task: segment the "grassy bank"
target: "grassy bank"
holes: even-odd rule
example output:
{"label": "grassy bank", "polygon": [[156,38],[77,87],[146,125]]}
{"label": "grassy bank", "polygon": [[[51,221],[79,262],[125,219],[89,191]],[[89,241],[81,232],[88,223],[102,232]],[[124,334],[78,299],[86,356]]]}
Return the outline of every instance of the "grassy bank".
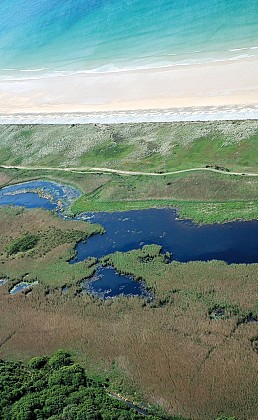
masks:
{"label": "grassy bank", "polygon": [[237,220],[251,220],[258,219],[258,201],[251,201],[211,202],[178,201],[176,200],[157,200],[119,201],[99,201],[89,200],[83,197],[76,202],[72,207],[72,211],[76,214],[86,211],[106,211],[108,212],[117,211],[140,210],[150,208],[164,208],[169,207],[177,209],[179,217],[183,219],[190,219],[197,223],[203,224],[220,223]]}
{"label": "grassy bank", "polygon": [[256,172],[258,163],[258,121],[227,121],[215,122],[142,123],[126,124],[48,125],[1,125],[0,130],[0,164],[13,165],[60,167],[106,167],[131,170],[150,171],[166,171],[211,165],[217,165],[241,172]]}
{"label": "grassy bank", "polygon": [[41,179],[45,178],[68,184],[80,189],[82,196],[72,205],[72,212],[76,214],[85,211],[120,211],[158,207],[173,207],[177,209],[181,218],[189,218],[199,223],[206,223],[223,222],[231,220],[249,220],[258,218],[258,178],[250,177],[224,176],[224,174],[203,172],[177,174],[168,176],[155,177],[141,176],[121,176],[114,174],[80,174],[65,172],[39,170],[35,171],[12,169],[0,169],[0,182],[2,186],[15,183],[22,182],[37,178]]}

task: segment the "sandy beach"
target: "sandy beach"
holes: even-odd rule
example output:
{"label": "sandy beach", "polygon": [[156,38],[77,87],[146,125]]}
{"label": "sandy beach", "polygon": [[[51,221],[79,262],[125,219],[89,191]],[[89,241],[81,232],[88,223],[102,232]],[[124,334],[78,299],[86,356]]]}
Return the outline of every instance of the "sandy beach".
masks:
{"label": "sandy beach", "polygon": [[[30,114],[53,114],[57,115],[75,113],[97,113],[104,116],[116,113],[121,116],[126,110],[137,119],[137,115],[150,115],[147,119],[151,120],[150,114],[164,116],[163,120],[173,120],[173,116],[177,115],[176,120],[185,119],[189,112],[196,119],[208,111],[216,120],[216,112],[232,119],[239,114],[248,112],[248,118],[258,118],[258,57],[231,61],[162,68],[96,73],[79,72],[71,74],[52,74],[39,78],[32,76],[26,79],[0,80],[0,122],[5,123],[7,118],[19,113],[20,117]],[[156,114],[152,110],[160,110]]]}

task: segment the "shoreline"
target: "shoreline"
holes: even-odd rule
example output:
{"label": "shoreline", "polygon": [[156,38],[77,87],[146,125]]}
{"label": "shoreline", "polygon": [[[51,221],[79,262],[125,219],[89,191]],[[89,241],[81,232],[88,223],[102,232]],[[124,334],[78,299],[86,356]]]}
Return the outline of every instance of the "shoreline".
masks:
{"label": "shoreline", "polygon": [[68,124],[109,124],[132,123],[143,123],[190,122],[225,121],[258,120],[258,105],[247,105],[242,107],[225,106],[217,107],[198,107],[176,108],[168,109],[164,108],[145,110],[138,109],[134,110],[98,112],[83,112],[79,113],[71,112],[49,113],[45,112],[35,113],[18,113],[0,114],[0,125],[13,124],[11,125],[22,124],[40,124],[44,125],[53,124],[61,125]]}
{"label": "shoreline", "polygon": [[61,123],[73,121],[78,123],[101,122],[136,122],[187,121],[239,119],[258,119],[258,57],[229,62],[220,62],[178,67],[137,70],[95,74],[78,74],[43,78],[6,81],[0,79],[0,123]]}

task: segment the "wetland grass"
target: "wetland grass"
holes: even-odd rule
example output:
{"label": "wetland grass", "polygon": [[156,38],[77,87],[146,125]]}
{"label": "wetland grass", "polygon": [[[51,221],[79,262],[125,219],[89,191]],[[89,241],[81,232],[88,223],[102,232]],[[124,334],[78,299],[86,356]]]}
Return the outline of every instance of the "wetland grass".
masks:
{"label": "wetland grass", "polygon": [[[0,244],[1,272],[1,276],[5,276],[16,281],[26,279],[26,281],[33,281],[37,280],[40,283],[53,288],[65,285],[76,284],[81,280],[93,274],[94,270],[94,260],[90,260],[72,265],[67,262],[74,255],[74,248],[77,242],[81,240],[86,240],[90,235],[101,233],[103,230],[100,225],[94,225],[84,222],[63,220],[52,214],[43,210],[26,210],[18,208],[2,207],[0,210],[0,221],[1,239]],[[38,241],[34,241],[35,237]],[[33,238],[33,245],[31,241]]]}
{"label": "wetland grass", "polygon": [[[220,261],[166,264],[158,246],[123,253],[117,253],[106,258],[105,263],[111,263],[119,270],[144,280],[155,293],[154,305],[136,297],[129,299],[121,297],[114,300],[103,301],[93,296],[77,294],[76,286],[71,286],[65,295],[58,289],[46,294],[46,288],[41,284],[28,295],[9,296],[7,285],[0,286],[1,337],[4,343],[1,347],[1,357],[27,360],[33,356],[48,354],[61,347],[73,352],[81,363],[95,373],[101,370],[111,373],[114,365],[121,374],[113,378],[115,390],[133,398],[133,389],[138,389],[143,401],[161,405],[170,414],[197,419],[215,419],[220,413],[255,420],[257,411],[257,356],[256,349],[257,323],[238,322],[249,313],[257,316],[257,285],[258,265],[228,265]],[[215,320],[210,318],[210,311],[215,308],[225,308],[226,316]]]}
{"label": "wetland grass", "polygon": [[[94,271],[93,261],[68,265],[67,260],[73,255],[75,243],[89,235],[101,232],[101,227],[81,222],[62,220],[47,212],[40,210],[27,211],[19,208],[1,208],[0,213],[0,247],[1,255],[0,278],[15,278],[17,283],[26,276],[40,281],[30,294],[9,295],[10,281],[0,286],[0,357],[26,361],[32,357],[51,353],[61,347],[71,352],[94,376],[109,372],[113,389],[134,399],[136,389],[139,400],[162,406],[167,413],[188,418],[207,420],[234,415],[239,419],[256,420],[258,411],[257,388],[257,322],[244,322],[251,315],[257,318],[257,264],[228,265],[220,261],[180,263],[173,261],[170,265],[158,246],[105,256],[103,263],[112,265],[119,271],[143,280],[156,297],[149,303],[137,297],[103,301],[94,296],[79,293],[77,282]],[[137,208],[174,206],[179,209],[180,217],[190,218],[200,223],[223,222],[227,220],[258,218],[258,178],[215,173],[199,172],[155,177],[57,171],[49,168],[92,166],[158,172],[208,165],[224,167],[232,171],[257,172],[257,121],[206,123],[142,124],[51,126],[0,126],[0,164],[5,165],[44,166],[49,169],[0,169],[0,186],[37,178],[56,180],[78,187],[83,194],[72,208],[73,212],[101,210],[110,211]],[[39,242],[31,249],[8,256],[5,249],[9,244],[29,233],[40,236]],[[63,294],[61,288],[69,284],[68,292]]]}

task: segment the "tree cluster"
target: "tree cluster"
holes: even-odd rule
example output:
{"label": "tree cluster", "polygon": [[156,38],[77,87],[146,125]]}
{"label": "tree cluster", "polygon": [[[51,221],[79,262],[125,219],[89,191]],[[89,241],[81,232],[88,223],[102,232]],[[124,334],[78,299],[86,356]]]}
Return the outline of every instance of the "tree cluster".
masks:
{"label": "tree cluster", "polygon": [[[124,403],[110,396],[106,390],[107,384],[89,378],[83,368],[72,360],[69,354],[63,351],[59,350],[50,357],[35,357],[26,365],[20,362],[0,361],[0,418],[6,420],[30,420],[34,419],[71,420],[117,419],[119,420],[144,418],[144,416]],[[146,417],[156,419],[152,415]]]}

